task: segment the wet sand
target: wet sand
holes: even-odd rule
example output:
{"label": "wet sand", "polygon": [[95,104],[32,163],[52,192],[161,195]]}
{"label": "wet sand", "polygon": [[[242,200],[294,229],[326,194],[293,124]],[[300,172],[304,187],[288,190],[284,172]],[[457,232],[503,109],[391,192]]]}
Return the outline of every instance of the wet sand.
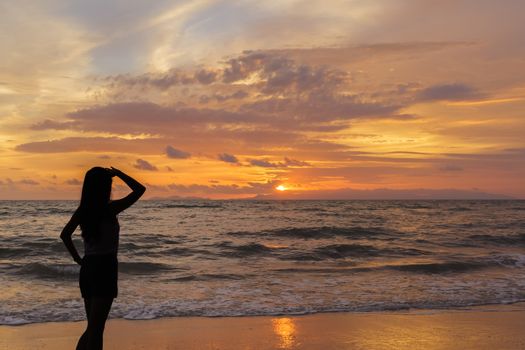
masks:
{"label": "wet sand", "polygon": [[[332,313],[300,316],[226,317],[211,318],[199,317],[185,317],[135,321],[117,319],[109,321],[106,328],[105,350],[138,349],[379,349],[423,349],[428,350],[441,349],[445,350],[458,349],[525,349],[525,312],[511,305],[467,310],[437,312],[433,311],[378,313]],[[85,322],[61,322],[13,326],[0,326],[0,349],[24,350],[29,349],[74,349],[77,339],[85,326]]]}

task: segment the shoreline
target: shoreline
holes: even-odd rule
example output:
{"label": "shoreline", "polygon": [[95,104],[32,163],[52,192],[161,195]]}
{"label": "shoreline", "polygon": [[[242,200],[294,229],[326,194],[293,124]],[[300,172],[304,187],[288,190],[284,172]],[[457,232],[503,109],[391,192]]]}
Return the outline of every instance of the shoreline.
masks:
{"label": "shoreline", "polygon": [[[522,330],[525,325],[525,302],[508,305],[492,305],[463,309],[415,310],[355,313],[346,312],[323,313],[303,315],[220,317],[173,317],[145,320],[110,319],[106,326],[105,349],[321,349],[493,349],[525,349],[525,335]],[[13,326],[0,325],[0,349],[24,350],[29,349],[73,349],[85,326],[85,321],[25,324]]]}
{"label": "shoreline", "polygon": [[[501,312],[499,311],[512,312],[525,311],[525,300],[499,304],[491,304],[451,307],[452,308],[405,308],[386,310],[356,311],[351,310],[333,311],[324,311],[305,313],[273,314],[245,315],[220,315],[216,316],[200,315],[166,316],[147,318],[132,318],[120,317],[114,318],[110,316],[107,320],[119,320],[132,322],[139,321],[150,321],[168,319],[191,318],[207,318],[212,319],[235,318],[284,317],[302,317],[318,315],[333,314],[371,315],[387,315],[391,314],[406,315],[429,315],[442,313],[471,312]],[[0,324],[0,327],[20,327],[32,325],[39,325],[63,323],[76,323],[86,321],[83,319],[71,320],[24,322],[9,324]]]}
{"label": "shoreline", "polygon": [[[108,320],[119,320],[132,322],[141,321],[151,321],[169,319],[192,318],[198,319],[201,318],[214,319],[261,318],[268,317],[272,318],[281,317],[303,317],[319,315],[341,314],[362,315],[430,315],[444,313],[492,312],[517,312],[521,311],[525,312],[525,300],[513,302],[453,307],[449,308],[436,308],[432,309],[428,308],[414,308],[383,310],[361,311],[349,311],[345,310],[339,311],[325,311],[306,313],[274,314],[248,315],[221,315],[217,316],[197,315],[171,316],[167,316],[148,318],[126,318],[124,317],[112,318],[110,313]],[[0,328],[5,327],[22,327],[32,325],[37,325],[85,322],[84,318],[79,320],[30,322],[15,323],[11,324],[0,324]]]}

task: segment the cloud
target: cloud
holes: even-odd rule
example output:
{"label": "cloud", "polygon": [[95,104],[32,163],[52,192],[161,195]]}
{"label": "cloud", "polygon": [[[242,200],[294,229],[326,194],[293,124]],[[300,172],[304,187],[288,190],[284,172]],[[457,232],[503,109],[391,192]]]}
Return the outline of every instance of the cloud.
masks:
{"label": "cloud", "polygon": [[447,164],[439,168],[440,170],[449,172],[450,171],[454,172],[455,171],[461,171],[465,170],[461,167],[456,165]]}
{"label": "cloud", "polygon": [[202,69],[195,71],[187,71],[173,68],[165,72],[145,73],[138,75],[122,74],[104,77],[100,79],[105,85],[103,86],[113,94],[117,94],[127,90],[133,90],[156,89],[160,91],[164,91],[177,86],[186,86],[196,84],[208,85],[214,82],[217,78],[218,73],[212,70]]}
{"label": "cloud", "polygon": [[178,159],[186,159],[191,157],[191,154],[188,152],[183,151],[178,149],[173,148],[172,146],[168,145],[166,148],[166,154],[169,158]]}
{"label": "cloud", "polygon": [[150,171],[158,171],[158,168],[147,161],[142,159],[137,159],[135,164],[133,165],[136,169]]}
{"label": "cloud", "polygon": [[338,67],[351,67],[357,64],[362,64],[382,60],[390,60],[394,59],[398,60],[403,57],[411,59],[415,56],[424,58],[446,50],[474,47],[476,43],[472,41],[460,41],[456,40],[444,41],[430,41],[410,41],[388,42],[357,45],[342,45],[334,47],[326,46],[299,48],[282,48],[265,50],[266,53],[277,56],[282,56],[303,64],[316,65],[328,65]]}
{"label": "cloud", "polygon": [[130,102],[126,103],[115,103],[99,106],[95,106],[68,113],[66,117],[70,120],[63,122],[45,120],[32,126],[33,129],[41,130],[48,129],[71,129],[81,131],[92,131],[139,135],[144,133],[153,134],[167,135],[182,128],[196,129],[205,124],[241,123],[259,124],[269,121],[252,114],[240,113],[235,111],[191,108],[180,108],[172,106],[164,106],[149,102]]}
{"label": "cloud", "polygon": [[127,153],[157,154],[160,147],[166,143],[164,139],[151,138],[149,139],[128,139],[117,137],[67,137],[62,139],[45,141],[39,141],[20,144],[15,147],[16,151],[35,153],[53,153],[76,152],[84,151],[99,152],[105,152],[110,151],[114,152]]}
{"label": "cloud", "polygon": [[[288,119],[287,122],[290,127],[298,129],[315,130],[318,126],[325,127],[334,125],[326,125],[325,123],[355,119],[366,118],[390,118],[394,115],[403,107],[402,105],[386,104],[375,102],[369,102],[356,95],[341,95],[313,94],[301,99],[293,98],[271,98],[243,105],[242,109],[246,111],[256,112],[266,114],[278,114],[284,120]],[[295,120],[291,120],[291,116],[295,116]],[[296,125],[290,125],[293,121]]]}
{"label": "cloud", "polygon": [[28,185],[39,185],[39,182],[35,181],[31,179],[23,179],[17,182],[18,183]]}
{"label": "cloud", "polygon": [[442,100],[449,101],[456,101],[476,99],[483,97],[483,95],[473,88],[465,84],[456,83],[452,84],[447,84],[437,85],[431,86],[421,91],[416,97],[420,101],[438,101]]}
{"label": "cloud", "polygon": [[284,164],[287,166],[291,166],[300,167],[308,166],[312,165],[307,162],[292,159],[285,157],[284,160]]}
{"label": "cloud", "polygon": [[250,165],[254,166],[270,168],[276,168],[281,167],[283,166],[279,163],[273,163],[267,160],[261,159],[250,159],[249,162]]}
{"label": "cloud", "polygon": [[250,159],[249,162],[250,165],[255,166],[270,168],[278,168],[297,167],[301,167],[310,166],[310,164],[306,162],[288,158],[289,157],[285,157],[283,162],[281,162],[273,163],[265,159]]}
{"label": "cloud", "polygon": [[331,91],[342,85],[348,78],[348,74],[346,71],[330,68],[324,65],[320,66],[315,66],[304,64],[298,64],[292,60],[284,56],[273,53],[261,51],[246,51],[238,57],[227,60],[227,66],[223,71],[223,83],[233,83],[247,79],[253,76],[257,76],[257,83],[255,83],[260,91],[267,94],[276,94],[285,92],[304,93],[312,91]]}
{"label": "cloud", "polygon": [[217,93],[210,97],[211,96],[204,95],[200,96],[199,101],[199,103],[203,104],[207,103],[212,99],[213,99],[218,102],[224,102],[230,100],[239,100],[247,97],[249,94],[248,92],[241,90],[237,90],[237,91],[231,94],[225,95],[221,94],[217,94]]}
{"label": "cloud", "polygon": [[217,72],[210,70],[202,69],[197,72],[196,72],[194,76],[196,80],[197,81],[202,84],[207,85],[212,83],[216,80],[217,74]]}
{"label": "cloud", "polygon": [[74,178],[70,179],[69,179],[65,181],[66,184],[71,185],[78,186],[76,185],[80,185],[83,183],[79,180]]}
{"label": "cloud", "polygon": [[282,152],[279,148],[295,149],[305,151],[321,152],[339,149],[343,149],[347,146],[330,142],[309,139],[297,133],[283,130],[268,130],[263,128],[252,130],[239,128],[235,129],[223,128],[209,129],[196,129],[191,131],[175,129],[169,136],[148,138],[142,137],[135,138],[113,137],[67,137],[62,139],[24,143],[14,147],[16,151],[35,153],[56,153],[88,151],[93,152],[107,152],[157,155],[159,149],[165,149],[167,144],[183,144],[194,152],[203,153],[213,152],[213,149],[224,149],[228,154],[241,148],[250,154],[256,155],[262,153],[280,156]]}
{"label": "cloud", "polygon": [[218,159],[225,162],[230,163],[239,163],[239,160],[234,155],[226,153],[223,153],[218,155]]}
{"label": "cloud", "polygon": [[273,191],[274,188],[279,184],[279,180],[271,180],[264,182],[249,182],[243,185],[232,184],[228,185],[223,185],[215,183],[210,185],[194,184],[189,185],[173,183],[166,186],[168,189],[176,195],[185,195],[190,194],[194,195],[205,194],[220,194],[224,195],[231,194],[229,195],[238,194],[242,195],[253,194],[268,193]]}

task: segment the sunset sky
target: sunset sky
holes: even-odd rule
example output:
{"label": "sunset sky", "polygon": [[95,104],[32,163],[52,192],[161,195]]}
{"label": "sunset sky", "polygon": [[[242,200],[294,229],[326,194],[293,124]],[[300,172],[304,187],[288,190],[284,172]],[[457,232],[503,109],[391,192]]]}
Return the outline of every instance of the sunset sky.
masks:
{"label": "sunset sky", "polygon": [[[473,190],[525,198],[525,4],[524,0],[425,0],[271,1],[121,1],[21,0],[0,2],[0,199],[78,199],[84,172],[94,165],[118,167],[148,185],[148,197],[195,196],[214,198],[241,198],[264,194],[309,193],[320,194],[351,190],[394,189],[442,189]],[[117,182],[117,191],[123,191],[122,182]]]}

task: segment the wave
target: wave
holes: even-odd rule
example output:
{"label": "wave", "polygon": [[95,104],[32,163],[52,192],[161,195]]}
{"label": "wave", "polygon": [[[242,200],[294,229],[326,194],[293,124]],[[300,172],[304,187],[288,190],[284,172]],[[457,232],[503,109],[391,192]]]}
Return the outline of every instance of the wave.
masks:
{"label": "wave", "polygon": [[473,209],[466,207],[454,207],[447,210],[454,212],[455,212],[472,211]]}
{"label": "wave", "polygon": [[6,248],[4,247],[0,247],[0,259],[9,258],[13,258],[21,256],[25,256],[32,252],[32,249],[26,248],[16,248],[12,247]]}
{"label": "wave", "polygon": [[392,257],[417,256],[430,254],[431,253],[416,249],[409,249],[396,247],[392,248],[378,248],[370,245],[350,244],[334,244],[326,246],[318,247],[311,251],[307,252],[297,252],[279,257],[284,260],[313,261],[320,261],[330,259],[359,258],[378,257]]}
{"label": "wave", "polygon": [[472,235],[468,236],[467,240],[463,241],[467,244],[471,244],[474,242],[480,242],[498,245],[525,245],[525,234],[509,235],[505,235],[499,236],[483,234]]}
{"label": "wave", "polygon": [[[485,301],[474,298],[468,299],[434,300],[407,300],[380,302],[371,302],[364,304],[355,304],[342,300],[327,305],[303,306],[295,305],[291,306],[283,305],[260,304],[257,308],[249,307],[222,305],[208,301],[201,302],[192,300],[182,301],[177,299],[171,300],[165,300],[149,303],[141,301],[133,304],[126,304],[112,310],[112,317],[119,319],[138,320],[157,319],[171,317],[240,317],[263,316],[293,316],[324,313],[345,312],[365,313],[419,310],[469,310],[476,311],[475,307],[495,305],[507,305],[520,303],[525,301],[525,297],[515,297],[506,299],[489,298]],[[0,325],[18,325],[34,323],[65,321],[77,321],[81,319],[80,305],[66,309],[63,304],[49,310],[49,304],[44,311],[25,314],[14,312],[10,314],[0,313]],[[523,310],[518,305],[515,310]]]}
{"label": "wave", "polygon": [[167,204],[161,207],[164,208],[189,208],[187,209],[194,208],[223,208],[223,206],[218,204]]}
{"label": "wave", "polygon": [[203,257],[216,256],[231,258],[241,258],[255,256],[262,256],[273,257],[282,260],[309,261],[319,261],[335,259],[354,258],[381,257],[394,257],[423,256],[430,255],[430,252],[413,248],[391,247],[381,248],[370,245],[358,244],[332,244],[313,248],[310,250],[299,249],[292,246],[269,246],[259,243],[254,242],[243,244],[235,244],[229,241],[224,241],[219,243],[208,245],[211,249],[207,250],[203,249],[199,250],[179,248],[174,248],[168,249],[162,252],[168,255],[172,252],[176,255],[185,256],[190,256],[194,254],[202,254]]}
{"label": "wave", "polygon": [[357,239],[384,239],[397,233],[399,233],[391,229],[387,229],[380,227],[361,227],[359,226],[346,228],[344,227],[322,226],[318,227],[304,227],[300,228],[294,227],[271,230],[251,232],[244,231],[238,232],[229,232],[228,235],[241,236],[255,236],[259,237],[264,236],[271,236],[287,238],[317,239],[324,238],[343,237]]}
{"label": "wave", "polygon": [[511,254],[497,255],[492,257],[491,259],[494,263],[504,267],[518,268],[522,268],[525,267],[525,254],[521,254],[515,253],[516,254]]}
{"label": "wave", "polygon": [[396,270],[406,272],[429,274],[459,273],[482,269],[488,267],[488,263],[478,262],[470,262],[453,261],[449,262],[429,263],[424,263],[401,265],[393,265],[385,266],[384,269]]}
{"label": "wave", "polygon": [[194,274],[190,275],[174,278],[167,281],[180,282],[200,281],[221,280],[241,280],[245,279],[248,275],[230,274]]}
{"label": "wave", "polygon": [[[19,275],[28,276],[39,279],[68,279],[77,278],[80,270],[80,266],[73,264],[45,263],[39,262],[33,262],[22,265],[8,265],[6,268],[7,272],[13,275]],[[177,268],[165,264],[149,262],[119,262],[119,272],[126,274],[149,274],[167,271],[177,270]]]}
{"label": "wave", "polygon": [[257,255],[267,255],[271,253],[271,252],[281,248],[272,248],[259,243],[251,243],[239,245],[235,245],[230,242],[222,242],[212,246],[220,248],[218,255],[228,257],[238,258],[241,257],[247,257]]}
{"label": "wave", "polygon": [[176,270],[176,268],[166,264],[150,262],[131,262],[125,261],[127,262],[119,262],[119,272],[130,274],[148,274],[165,271]]}
{"label": "wave", "polygon": [[37,262],[34,262],[23,265],[12,265],[7,268],[12,273],[10,274],[19,275],[30,276],[39,279],[70,279],[77,278],[79,273],[80,266],[73,264],[49,264]]}
{"label": "wave", "polygon": [[[335,274],[356,273],[379,272],[387,270],[393,270],[410,273],[433,274],[461,273],[490,268],[521,268],[525,267],[525,254],[506,254],[502,255],[488,256],[466,261],[451,261],[405,264],[387,264],[370,267],[362,266],[341,267],[313,268],[309,267],[301,268],[283,268],[273,269],[272,272],[283,273],[312,273]],[[319,260],[317,256],[304,255],[300,256],[298,260]],[[367,254],[360,247],[356,250]],[[336,253],[335,258],[345,257]],[[350,250],[353,254],[356,249],[352,248]]]}

